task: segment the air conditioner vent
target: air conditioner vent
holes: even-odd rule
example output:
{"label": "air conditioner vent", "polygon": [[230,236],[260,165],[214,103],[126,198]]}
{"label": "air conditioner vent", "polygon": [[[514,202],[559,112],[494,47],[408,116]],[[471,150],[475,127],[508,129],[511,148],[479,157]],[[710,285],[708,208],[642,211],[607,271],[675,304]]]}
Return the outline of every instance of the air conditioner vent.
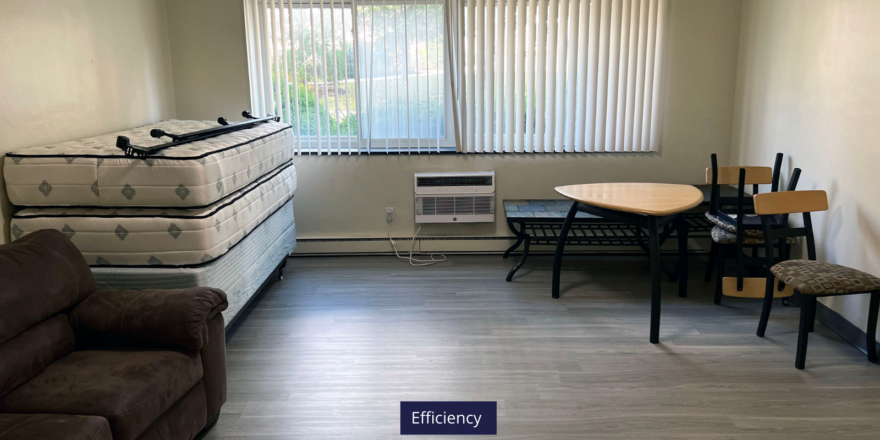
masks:
{"label": "air conditioner vent", "polygon": [[425,215],[494,215],[494,196],[418,196],[416,199],[416,214],[420,216]]}
{"label": "air conditioner vent", "polygon": [[492,186],[492,176],[464,176],[444,177],[436,176],[434,177],[417,177],[417,187],[449,187],[472,186]]}

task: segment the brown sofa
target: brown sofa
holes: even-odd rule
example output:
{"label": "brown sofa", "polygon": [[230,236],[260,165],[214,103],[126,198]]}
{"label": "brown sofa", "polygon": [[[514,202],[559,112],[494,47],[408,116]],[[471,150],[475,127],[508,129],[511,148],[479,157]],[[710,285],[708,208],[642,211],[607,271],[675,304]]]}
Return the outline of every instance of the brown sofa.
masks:
{"label": "brown sofa", "polygon": [[226,369],[224,323],[220,312],[228,306],[224,291],[208,288],[129,291],[97,290],[86,260],[62,232],[42,229],[0,248],[0,440],[17,439],[191,439],[215,420],[226,399]]}

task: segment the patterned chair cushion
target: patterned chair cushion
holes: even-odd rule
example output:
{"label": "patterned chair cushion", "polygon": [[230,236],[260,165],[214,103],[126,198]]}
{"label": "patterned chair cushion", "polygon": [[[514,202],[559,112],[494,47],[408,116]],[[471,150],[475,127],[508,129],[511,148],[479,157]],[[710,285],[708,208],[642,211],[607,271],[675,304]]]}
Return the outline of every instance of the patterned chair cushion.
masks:
{"label": "patterned chair cushion", "polygon": [[[723,244],[735,244],[737,236],[735,232],[731,232],[716,225],[711,231],[711,237],[716,243]],[[743,241],[744,244],[749,245],[764,245],[763,234],[754,235],[747,234]],[[789,237],[785,240],[790,244],[795,244],[797,239],[794,237]]]}
{"label": "patterned chair cushion", "polygon": [[880,290],[880,278],[874,276],[867,273],[843,266],[834,264],[808,260],[789,260],[776,264],[771,268],[771,272],[781,281],[792,286],[803,294],[814,295],[836,295],[867,292],[876,290]]}
{"label": "patterned chair cushion", "polygon": [[714,242],[722,244],[731,244],[736,242],[736,238],[737,236],[735,232],[731,232],[718,226],[714,226],[711,231],[711,237]]}
{"label": "patterned chair cushion", "polygon": [[[726,222],[722,220],[716,215],[711,214],[708,212],[705,213],[706,218],[716,226],[726,231],[731,233],[736,234],[736,226]],[[762,235],[762,231],[755,229],[747,229],[745,232],[746,236],[759,237]]]}

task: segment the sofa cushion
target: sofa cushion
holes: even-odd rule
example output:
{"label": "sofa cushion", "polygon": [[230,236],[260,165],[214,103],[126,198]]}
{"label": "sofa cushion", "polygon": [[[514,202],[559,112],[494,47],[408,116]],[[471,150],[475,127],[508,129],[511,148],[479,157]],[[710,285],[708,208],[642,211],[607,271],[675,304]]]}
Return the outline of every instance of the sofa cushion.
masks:
{"label": "sofa cushion", "polygon": [[105,418],[94,416],[62,415],[53,414],[0,414],[0,440],[56,440],[62,438],[66,440],[112,440],[108,422]]}
{"label": "sofa cushion", "polygon": [[206,426],[208,420],[205,402],[206,397],[203,382],[199,382],[193,387],[180,399],[141,434],[136,440],[191,440]]}
{"label": "sofa cushion", "polygon": [[44,413],[94,415],[105,417],[110,423],[113,439],[118,440],[134,439],[179,399],[202,378],[203,373],[199,353],[164,350],[84,350],[71,353],[52,364],[40,375],[0,399],[0,413]]}
{"label": "sofa cushion", "polygon": [[23,332],[0,346],[0,397],[35,377],[45,370],[51,363],[74,350],[75,343],[74,334],[66,315],[57,315]]}
{"label": "sofa cushion", "polygon": [[95,291],[95,283],[87,263],[79,251],[63,233],[53,230],[41,230],[27,235],[10,244],[0,245],[0,284],[2,291],[0,298],[0,343],[6,342],[26,329],[78,303]]}

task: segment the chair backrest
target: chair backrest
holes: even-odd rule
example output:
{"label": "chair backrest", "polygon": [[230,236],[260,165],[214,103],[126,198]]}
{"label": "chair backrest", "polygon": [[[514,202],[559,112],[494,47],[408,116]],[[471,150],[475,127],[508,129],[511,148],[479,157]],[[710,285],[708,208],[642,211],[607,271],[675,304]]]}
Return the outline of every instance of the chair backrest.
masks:
{"label": "chair backrest", "polygon": [[773,171],[770,167],[752,166],[726,166],[717,168],[717,181],[714,177],[714,173],[711,167],[706,169],[706,183],[722,185],[737,185],[739,182],[739,176],[740,170],[745,170],[745,184],[773,184]]}
{"label": "chair backrest", "polygon": [[775,192],[779,190],[779,181],[782,164],[783,158],[783,153],[777,153],[775,159],[772,178],[771,187],[771,192]]}
{"label": "chair backrest", "polygon": [[[754,197],[754,205],[756,214],[760,215],[764,232],[766,255],[772,256],[773,240],[780,240],[780,246],[787,237],[805,237],[806,241],[809,260],[816,260],[816,253],[810,212],[824,211],[828,209],[828,201],[826,192],[821,190],[808,190],[806,191],[790,191],[773,193],[759,194]],[[800,213],[803,217],[804,226],[800,228],[790,228],[784,223],[781,228],[770,228],[770,217],[774,215],[786,215]],[[780,255],[781,259],[787,259],[787,255]]]}
{"label": "chair backrest", "polygon": [[[758,194],[760,184],[770,184],[772,193],[779,190],[779,180],[783,157],[783,153],[777,153],[774,168],[757,166],[734,166],[718,167],[716,154],[711,154],[711,167],[706,169],[706,183],[711,185],[711,198],[709,212],[715,214],[722,204],[720,194],[720,185],[737,185],[741,188],[745,185],[749,184],[753,185],[753,194]],[[745,171],[745,178],[741,178],[741,171]],[[738,203],[742,201],[741,196],[736,199]]]}
{"label": "chair backrest", "polygon": [[761,215],[803,213],[822,211],[828,210],[828,203],[826,191],[820,190],[803,190],[761,194],[754,196],[754,206],[756,214]]}

